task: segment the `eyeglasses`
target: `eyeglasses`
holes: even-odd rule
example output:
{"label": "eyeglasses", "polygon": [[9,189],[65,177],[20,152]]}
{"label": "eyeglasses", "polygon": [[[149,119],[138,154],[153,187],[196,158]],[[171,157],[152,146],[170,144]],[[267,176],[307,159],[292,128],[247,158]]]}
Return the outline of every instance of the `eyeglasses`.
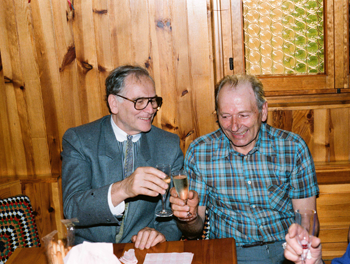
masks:
{"label": "eyeglasses", "polygon": [[117,94],[116,96],[120,97],[124,99],[134,103],[134,108],[137,110],[142,110],[146,108],[150,102],[153,109],[155,109],[159,110],[162,104],[162,97],[154,96],[156,97],[143,97],[132,100],[123,96]]}

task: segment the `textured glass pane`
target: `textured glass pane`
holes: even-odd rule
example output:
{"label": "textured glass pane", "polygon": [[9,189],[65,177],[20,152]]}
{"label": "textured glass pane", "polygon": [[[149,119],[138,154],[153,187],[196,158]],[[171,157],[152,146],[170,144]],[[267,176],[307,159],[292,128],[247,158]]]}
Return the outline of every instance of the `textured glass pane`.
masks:
{"label": "textured glass pane", "polygon": [[313,74],[324,73],[324,29],[323,6],[323,0],[291,0],[287,1],[281,0],[243,0],[244,32],[246,71],[247,74],[261,75],[292,74]]}

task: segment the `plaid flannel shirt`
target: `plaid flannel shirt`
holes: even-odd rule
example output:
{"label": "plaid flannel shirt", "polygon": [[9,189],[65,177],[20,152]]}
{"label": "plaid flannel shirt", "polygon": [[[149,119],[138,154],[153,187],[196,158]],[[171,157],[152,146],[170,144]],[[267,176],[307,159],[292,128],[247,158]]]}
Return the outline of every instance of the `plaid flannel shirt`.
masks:
{"label": "plaid flannel shirt", "polygon": [[206,206],[209,214],[210,224],[210,238],[234,237],[238,246],[259,242],[271,242],[284,240],[289,227],[294,221],[294,213],[291,199],[300,199],[315,196],[319,193],[313,159],[305,142],[299,135],[272,127],[263,123],[260,129],[258,139],[253,149],[246,155],[237,152],[231,147],[230,142],[221,129],[196,139],[189,147],[186,154],[185,167],[190,176],[190,189],[199,192],[199,206]]}

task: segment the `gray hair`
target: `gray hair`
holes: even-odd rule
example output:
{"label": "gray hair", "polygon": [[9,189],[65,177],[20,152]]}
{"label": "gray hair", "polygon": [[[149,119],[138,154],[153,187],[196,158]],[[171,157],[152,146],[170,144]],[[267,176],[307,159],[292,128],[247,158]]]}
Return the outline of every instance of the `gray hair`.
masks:
{"label": "gray hair", "polygon": [[218,97],[219,93],[223,86],[227,84],[232,86],[232,88],[236,87],[241,84],[247,83],[251,84],[252,89],[253,89],[256,100],[257,106],[260,113],[262,110],[263,105],[266,101],[265,95],[262,82],[256,77],[252,75],[228,75],[226,76],[220,80],[216,87],[215,92],[215,103],[216,111],[218,108]]}
{"label": "gray hair", "polygon": [[150,76],[148,71],[142,67],[130,65],[125,65],[116,68],[112,71],[111,71],[109,75],[106,79],[105,81],[106,91],[106,97],[105,97],[110,114],[111,112],[108,102],[108,98],[110,94],[116,95],[118,94],[122,94],[125,88],[125,80],[129,75],[133,75],[135,78],[140,79],[141,76],[148,77],[152,82],[154,86],[154,81],[152,77]]}

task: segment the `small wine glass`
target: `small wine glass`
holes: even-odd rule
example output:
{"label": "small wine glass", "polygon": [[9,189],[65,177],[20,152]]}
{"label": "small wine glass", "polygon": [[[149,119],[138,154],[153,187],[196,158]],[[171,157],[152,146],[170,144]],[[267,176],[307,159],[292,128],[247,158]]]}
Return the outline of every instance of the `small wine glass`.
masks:
{"label": "small wine glass", "polygon": [[171,175],[170,177],[171,170],[171,166],[167,164],[159,164],[155,167],[159,170],[163,172],[168,176],[162,180],[168,184],[168,188],[165,193],[166,194],[161,195],[162,208],[163,209],[157,212],[156,211],[156,216],[159,217],[170,217],[173,215],[172,211],[168,210],[165,209],[165,205],[166,199],[169,189],[171,182]]}
{"label": "small wine glass", "polygon": [[[174,184],[175,188],[179,198],[185,201],[186,205],[187,203],[187,202],[189,190],[188,176],[185,170],[183,169],[180,170],[173,173],[172,172],[172,177]],[[177,218],[181,221],[190,221],[194,219],[198,215],[193,215],[192,213],[188,212],[188,217],[186,218]]]}
{"label": "small wine glass", "polygon": [[315,237],[317,219],[317,215],[315,210],[309,209],[299,209],[295,211],[295,222],[299,225],[297,231],[297,237],[298,243],[302,246],[303,250],[301,257],[302,263],[305,263],[306,258],[309,258],[309,251],[311,244],[311,239],[314,235]]}

